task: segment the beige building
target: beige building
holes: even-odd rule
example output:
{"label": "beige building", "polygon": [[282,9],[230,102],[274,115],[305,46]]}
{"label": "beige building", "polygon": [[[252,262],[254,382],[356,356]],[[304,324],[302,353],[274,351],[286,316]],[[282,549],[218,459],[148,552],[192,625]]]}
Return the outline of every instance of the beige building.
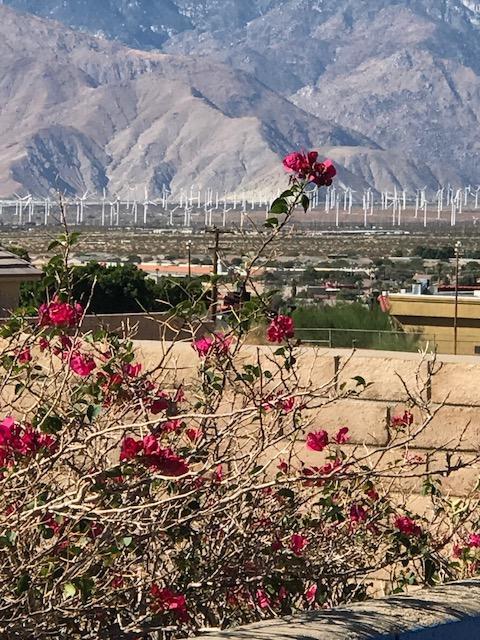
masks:
{"label": "beige building", "polygon": [[[389,298],[390,306],[390,313],[401,325],[406,331],[421,333],[421,344],[429,343],[430,348],[436,347],[438,353],[454,354],[454,331],[455,299],[454,295],[432,295],[390,294]],[[480,355],[480,297],[461,295],[458,296],[457,328],[457,354]]]}
{"label": "beige building", "polygon": [[30,281],[39,280],[42,276],[42,272],[24,260],[12,253],[0,248],[0,317],[8,316],[9,312],[18,307],[21,283]]}

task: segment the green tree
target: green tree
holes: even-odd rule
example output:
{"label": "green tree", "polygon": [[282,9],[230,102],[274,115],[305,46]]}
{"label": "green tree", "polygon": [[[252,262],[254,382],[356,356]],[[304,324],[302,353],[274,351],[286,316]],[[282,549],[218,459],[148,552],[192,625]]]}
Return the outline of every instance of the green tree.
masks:
{"label": "green tree", "polygon": [[[197,278],[189,282],[182,279],[161,278],[157,284],[131,262],[120,266],[108,267],[92,262],[84,266],[76,267],[72,270],[72,290],[74,298],[85,305],[89,302],[89,312],[98,314],[107,313],[139,313],[143,311],[166,311],[183,302],[193,301],[202,295],[202,284]],[[21,305],[28,308],[37,307],[46,300],[47,294],[53,291],[51,274],[46,267],[44,280],[38,283],[30,283],[23,285],[21,293]]]}

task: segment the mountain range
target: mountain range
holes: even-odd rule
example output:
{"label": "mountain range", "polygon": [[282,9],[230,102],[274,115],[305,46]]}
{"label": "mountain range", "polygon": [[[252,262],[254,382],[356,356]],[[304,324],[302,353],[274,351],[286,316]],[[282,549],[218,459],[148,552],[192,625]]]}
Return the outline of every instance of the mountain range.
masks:
{"label": "mountain range", "polygon": [[0,6],[0,193],[24,192],[125,190],[132,185],[141,185],[154,194],[166,185],[174,191],[194,185],[228,191],[258,189],[272,190],[283,178],[278,168],[280,156],[291,149],[315,147],[338,162],[341,183],[378,189],[434,187],[439,183],[477,183],[480,167],[476,134],[480,109],[480,6],[471,0],[143,0],[123,0],[9,0]]}

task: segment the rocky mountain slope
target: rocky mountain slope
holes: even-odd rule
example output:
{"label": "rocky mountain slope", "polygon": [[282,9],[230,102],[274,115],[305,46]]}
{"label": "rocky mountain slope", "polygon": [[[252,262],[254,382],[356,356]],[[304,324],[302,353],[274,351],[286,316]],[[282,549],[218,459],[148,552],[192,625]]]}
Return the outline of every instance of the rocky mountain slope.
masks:
{"label": "rocky mountain slope", "polygon": [[[245,70],[313,114],[340,125],[347,125],[368,136],[384,149],[401,154],[413,163],[424,162],[441,182],[480,182],[479,140],[476,134],[480,112],[480,3],[469,0],[301,0],[269,1],[265,14],[255,18],[236,30],[185,31],[174,36],[163,46],[169,52],[207,56]],[[377,171],[372,163],[372,174]]]}
{"label": "rocky mountain slope", "polygon": [[248,74],[204,57],[192,57],[129,49],[119,44],[67,29],[59,23],[22,14],[0,4],[0,196],[15,192],[43,194],[53,189],[67,192],[100,191],[105,188],[113,193],[125,191],[130,185],[144,186],[151,195],[166,185],[176,192],[191,185],[229,191],[256,188],[270,190],[285,179],[278,163],[283,154],[294,148],[318,147],[344,163],[340,168],[340,181],[359,188],[368,184],[378,188],[393,175],[413,187],[435,179],[424,165],[411,166],[401,154],[386,152],[368,138],[347,127],[324,121],[305,112]]}
{"label": "rocky mountain slope", "polygon": [[[480,3],[475,0],[286,0],[138,0],[134,3],[120,0],[6,0],[14,7],[63,20],[67,24],[96,33],[100,33],[144,49],[159,48],[171,54],[212,60],[246,72],[275,92],[291,100],[300,108],[333,124],[360,132],[385,151],[352,153],[345,149],[334,156],[356,172],[361,165],[361,176],[378,185],[387,182],[398,186],[423,180],[432,185],[437,182],[479,182],[480,158],[476,133],[480,108]],[[367,162],[370,170],[362,169]]]}

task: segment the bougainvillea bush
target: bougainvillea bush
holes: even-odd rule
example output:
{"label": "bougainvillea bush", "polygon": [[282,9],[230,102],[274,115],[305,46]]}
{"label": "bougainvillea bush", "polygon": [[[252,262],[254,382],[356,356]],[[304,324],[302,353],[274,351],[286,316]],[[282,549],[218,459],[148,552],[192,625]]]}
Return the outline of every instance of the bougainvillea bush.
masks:
{"label": "bougainvillea bush", "polygon": [[[208,628],[223,628],[271,617],[324,608],[365,598],[378,578],[386,579],[385,589],[401,590],[408,584],[429,584],[474,572],[480,555],[480,536],[474,499],[452,504],[442,495],[439,474],[426,476],[408,452],[433,416],[427,404],[418,401],[416,421],[409,408],[392,419],[390,443],[369,453],[350,444],[350,424],[333,431],[322,419],[322,407],[343,396],[360,395],[368,383],[359,376],[343,386],[334,379],[317,389],[297,367],[302,348],[296,343],[292,318],[269,314],[268,301],[261,299],[229,314],[227,323],[188,345],[197,373],[187,376],[174,366],[169,345],[151,370],[144,369],[131,338],[101,331],[83,334],[80,327],[86,310],[72,299],[67,256],[74,238],[66,233],[57,242],[63,257],[54,258],[56,294],[38,310],[37,322],[13,316],[3,328],[1,341],[0,500],[0,628],[1,638],[178,639]],[[319,163],[316,152],[291,154],[284,162],[291,175],[289,187],[274,203],[263,234],[263,252],[291,219],[297,206],[309,209],[309,184],[330,185],[335,172],[331,162]],[[432,505],[426,517],[409,512],[396,483],[404,477],[421,479]],[[263,324],[270,351],[244,345],[249,329]],[[258,258],[253,257],[244,285]]]}

